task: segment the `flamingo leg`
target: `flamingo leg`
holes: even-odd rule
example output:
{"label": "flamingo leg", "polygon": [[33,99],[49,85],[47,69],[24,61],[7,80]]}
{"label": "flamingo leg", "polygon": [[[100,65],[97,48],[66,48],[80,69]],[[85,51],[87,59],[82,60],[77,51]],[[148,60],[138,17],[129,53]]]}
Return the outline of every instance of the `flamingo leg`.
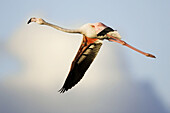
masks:
{"label": "flamingo leg", "polygon": [[157,58],[153,55],[148,53],[146,53],[130,45],[124,41],[114,37],[108,34],[106,35],[109,37],[111,37],[107,40],[119,43],[131,49],[144,55],[148,57],[155,58]]}

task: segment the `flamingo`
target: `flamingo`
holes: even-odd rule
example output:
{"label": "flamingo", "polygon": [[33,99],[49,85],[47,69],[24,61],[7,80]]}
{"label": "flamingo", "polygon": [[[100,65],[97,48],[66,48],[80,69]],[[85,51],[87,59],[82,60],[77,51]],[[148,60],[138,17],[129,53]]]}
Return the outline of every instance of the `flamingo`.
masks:
{"label": "flamingo", "polygon": [[61,93],[65,93],[63,92],[67,91],[73,87],[80,81],[91,64],[96,56],[99,50],[102,45],[104,39],[114,42],[116,42],[128,47],[133,50],[138,52],[148,57],[155,58],[157,58],[153,55],[148,53],[146,53],[130,45],[121,39],[121,37],[117,30],[112,29],[112,28],[107,26],[100,22],[96,23],[89,23],[84,25],[78,29],[66,29],[53,24],[47,22],[41,18],[37,18],[33,17],[35,18],[30,18],[30,19],[27,24],[32,23],[30,22],[35,22],[41,25],[46,25],[54,28],[61,31],[69,33],[76,33],[81,34],[83,35],[83,39],[79,49],[73,61],[72,62],[70,70],[68,75],[62,87],[59,91]]}

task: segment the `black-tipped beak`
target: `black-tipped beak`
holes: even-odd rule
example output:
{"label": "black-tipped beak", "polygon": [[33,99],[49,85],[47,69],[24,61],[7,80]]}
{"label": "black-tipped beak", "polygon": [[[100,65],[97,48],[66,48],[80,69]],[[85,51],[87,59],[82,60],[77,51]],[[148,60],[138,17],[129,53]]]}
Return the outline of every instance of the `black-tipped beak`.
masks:
{"label": "black-tipped beak", "polygon": [[32,22],[31,19],[32,21],[32,17],[27,23],[28,24]]}

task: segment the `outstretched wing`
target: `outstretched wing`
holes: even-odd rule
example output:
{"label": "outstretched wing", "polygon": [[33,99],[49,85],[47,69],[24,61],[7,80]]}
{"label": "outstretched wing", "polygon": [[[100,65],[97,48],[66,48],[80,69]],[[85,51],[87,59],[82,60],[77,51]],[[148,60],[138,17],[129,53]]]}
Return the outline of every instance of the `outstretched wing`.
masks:
{"label": "outstretched wing", "polygon": [[89,67],[91,63],[92,63],[98,52],[102,44],[102,42],[97,41],[100,39],[93,39],[83,36],[83,40],[77,54],[72,63],[70,71],[63,86],[59,91],[61,93],[63,93],[69,89],[70,89],[74,86],[81,80],[84,75],[86,71]]}

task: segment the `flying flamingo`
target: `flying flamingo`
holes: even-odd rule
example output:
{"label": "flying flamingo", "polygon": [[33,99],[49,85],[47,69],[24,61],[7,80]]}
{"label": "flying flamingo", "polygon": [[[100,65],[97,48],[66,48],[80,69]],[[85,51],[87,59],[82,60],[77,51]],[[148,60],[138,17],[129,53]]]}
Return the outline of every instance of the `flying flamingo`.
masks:
{"label": "flying flamingo", "polygon": [[89,23],[84,25],[78,29],[66,29],[52,24],[47,22],[40,18],[32,18],[28,21],[27,25],[28,24],[32,22],[35,22],[41,25],[45,25],[50,26],[58,30],[69,33],[75,33],[82,34],[83,36],[83,40],[77,54],[74,59],[71,65],[70,71],[67,77],[63,86],[59,91],[61,93],[63,93],[74,86],[81,80],[85,73],[88,68],[93,61],[97,54],[99,50],[102,45],[103,40],[106,39],[110,41],[116,42],[128,47],[148,57],[155,58],[157,58],[153,55],[148,53],[146,53],[135,48],[125,42],[126,41],[121,40],[121,37],[117,31],[107,26],[102,23]]}

